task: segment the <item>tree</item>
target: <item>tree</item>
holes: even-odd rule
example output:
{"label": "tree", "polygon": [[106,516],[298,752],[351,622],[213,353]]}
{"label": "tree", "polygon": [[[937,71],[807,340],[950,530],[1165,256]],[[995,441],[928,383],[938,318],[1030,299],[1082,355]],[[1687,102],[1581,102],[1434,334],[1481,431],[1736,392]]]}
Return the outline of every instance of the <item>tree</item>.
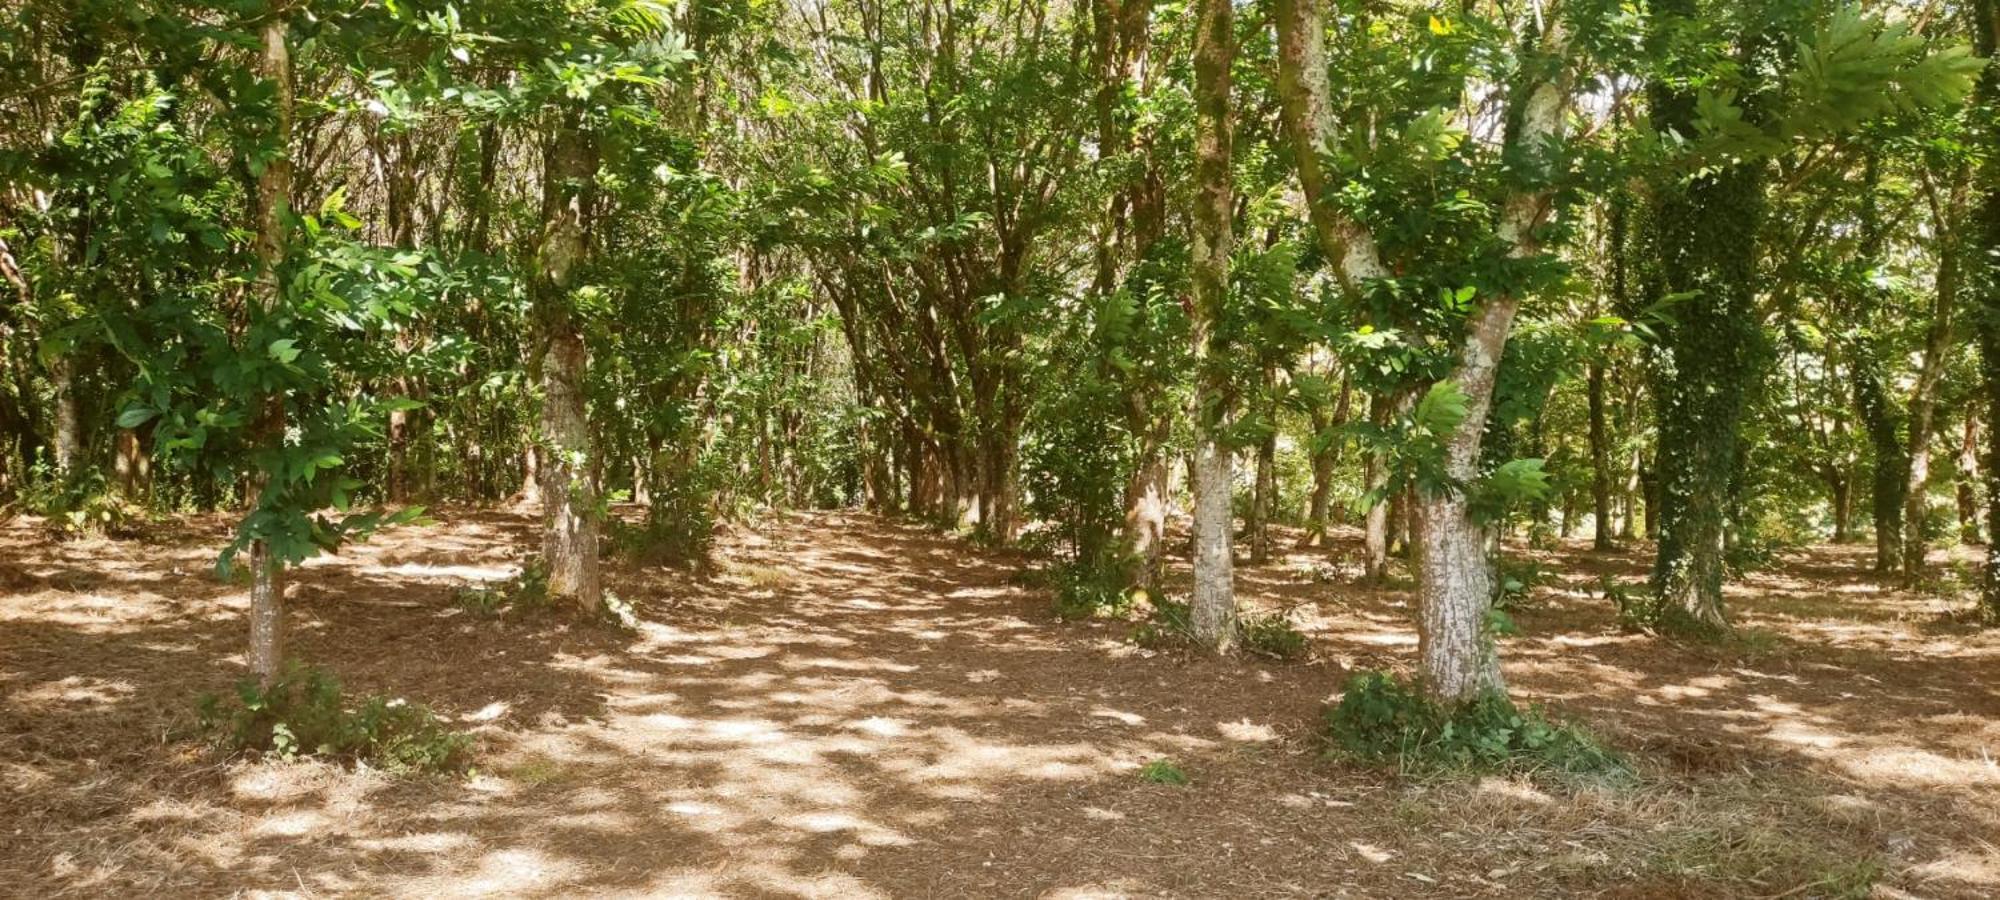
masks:
{"label": "tree", "polygon": [[1191,338],[1196,376],[1194,400],[1195,442],[1193,467],[1195,587],[1190,606],[1195,640],[1220,656],[1232,653],[1238,641],[1238,621],[1233,589],[1232,542],[1233,452],[1223,435],[1235,397],[1226,370],[1229,347],[1218,338],[1230,295],[1230,256],[1233,248],[1232,131],[1231,69],[1235,44],[1232,4],[1227,0],[1199,0],[1195,8],[1194,83],[1196,166],[1193,207]]}

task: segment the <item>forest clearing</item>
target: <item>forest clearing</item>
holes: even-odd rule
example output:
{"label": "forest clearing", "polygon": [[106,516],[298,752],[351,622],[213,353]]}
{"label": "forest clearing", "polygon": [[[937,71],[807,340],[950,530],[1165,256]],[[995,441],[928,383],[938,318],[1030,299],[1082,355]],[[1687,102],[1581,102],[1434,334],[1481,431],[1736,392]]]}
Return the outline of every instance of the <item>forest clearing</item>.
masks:
{"label": "forest clearing", "polygon": [[0,0],[0,896],[1604,897],[2000,897],[2000,65],[1999,0]]}
{"label": "forest clearing", "polygon": [[[1349,670],[1411,665],[1408,587],[1330,593],[1313,573],[1325,554],[1300,551],[1244,574],[1246,608],[1291,607],[1316,648],[1309,662],[1225,661],[1134,647],[1122,626],[1051,619],[1046,592],[1020,585],[1018,560],[859,513],[781,514],[725,541],[712,579],[617,569],[606,574],[646,623],[631,635],[483,615],[454,603],[456,589],[517,569],[533,518],[471,511],[430,528],[401,530],[300,574],[294,587],[295,649],[369,690],[418,695],[478,738],[479,770],[469,778],[407,780],[309,762],[217,764],[185,743],[192,693],[228,689],[246,597],[206,571],[203,541],[50,543],[20,526],[8,529],[0,657],[6,659],[4,884],[19,896],[268,895],[1243,896],[1760,896],[1807,884],[1801,895],[1988,897],[2000,883],[2000,769],[1988,753],[2000,735],[2000,639],[1946,620],[1951,604],[1855,578],[1856,548],[1816,548],[1733,590],[1749,642],[1677,655],[1618,629],[1612,607],[1579,576],[1546,586],[1505,651],[1516,695],[1585,718],[1638,763],[1634,783],[1552,783],[1522,776],[1418,780],[1329,760],[1313,722]],[[1549,556],[1566,570],[1643,573],[1643,561],[1570,547]],[[1187,773],[1187,785],[1150,783],[1140,770],[1165,758]]]}

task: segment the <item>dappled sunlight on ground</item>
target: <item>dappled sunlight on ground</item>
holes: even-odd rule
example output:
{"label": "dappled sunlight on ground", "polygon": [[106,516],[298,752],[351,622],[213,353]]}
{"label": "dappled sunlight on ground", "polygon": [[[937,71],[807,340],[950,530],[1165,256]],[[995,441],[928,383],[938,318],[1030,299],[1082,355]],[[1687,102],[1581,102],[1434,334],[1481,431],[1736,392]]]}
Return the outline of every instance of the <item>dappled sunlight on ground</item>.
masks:
{"label": "dappled sunlight on ground", "polygon": [[[1779,893],[1823,877],[1830,888],[1874,865],[1886,886],[1918,896],[1985,896],[1999,881],[2000,640],[1934,626],[1951,601],[1870,583],[1853,548],[1819,548],[1733,589],[1745,640],[1726,646],[1675,646],[1618,630],[1597,578],[1643,578],[1637,554],[1592,555],[1576,544],[1540,554],[1552,577],[1517,615],[1524,634],[1505,640],[1508,678],[1522,696],[1592,723],[1641,761],[1638,785],[1560,785],[1521,777],[1430,783],[1323,761],[1318,713],[1353,668],[1408,670],[1416,645],[1408,580],[1366,587],[1352,570],[1354,536],[1239,571],[1247,604],[1287,615],[1314,639],[1310,663],[1214,662],[1132,646],[1127,622],[1055,623],[1016,555],[980,551],[909,525],[851,513],[781,515],[726,536],[708,577],[611,564],[607,582],[641,617],[633,632],[483,614],[455,603],[454,592],[512,578],[534,547],[532,519],[511,513],[461,510],[300,569],[292,589],[292,653],[335,670],[354,691],[411,696],[478,736],[477,772],[465,778],[404,778],[313,762],[217,761],[190,734],[195,694],[226,689],[241,669],[243,589],[212,571],[226,525],[202,519],[158,542],[51,541],[25,523],[0,532],[0,882],[37,895],[292,893],[380,895],[1219,896]],[[1184,788],[1146,783],[1140,768],[1170,758],[1193,779]]]}

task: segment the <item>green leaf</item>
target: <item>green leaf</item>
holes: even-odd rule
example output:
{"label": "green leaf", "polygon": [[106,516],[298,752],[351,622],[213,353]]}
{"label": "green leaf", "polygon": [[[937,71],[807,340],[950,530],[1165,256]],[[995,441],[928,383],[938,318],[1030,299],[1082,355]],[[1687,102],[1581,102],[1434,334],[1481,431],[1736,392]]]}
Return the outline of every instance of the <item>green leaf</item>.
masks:
{"label": "green leaf", "polygon": [[149,407],[133,406],[126,409],[119,414],[116,421],[117,427],[124,429],[130,429],[135,428],[154,418],[158,415],[158,411]]}

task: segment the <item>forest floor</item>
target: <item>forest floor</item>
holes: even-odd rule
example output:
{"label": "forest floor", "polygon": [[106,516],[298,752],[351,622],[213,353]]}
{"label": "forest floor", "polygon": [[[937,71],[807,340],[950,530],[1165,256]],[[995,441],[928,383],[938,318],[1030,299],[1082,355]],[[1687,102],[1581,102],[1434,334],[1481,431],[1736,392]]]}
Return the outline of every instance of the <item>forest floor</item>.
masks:
{"label": "forest floor", "polygon": [[[1677,645],[1619,632],[1598,576],[1642,577],[1642,553],[1593,554],[1577,543],[1540,556],[1553,578],[1516,617],[1524,633],[1504,640],[1507,676],[1518,695],[1585,722],[1637,762],[1637,780],[1593,783],[1524,778],[1414,778],[1328,759],[1316,731],[1322,708],[1355,668],[1409,669],[1416,645],[1407,580],[1377,590],[1355,587],[1350,543],[1238,570],[1245,602],[1289,610],[1315,643],[1310,662],[1219,662],[1134,647],[1124,623],[1053,621],[1047,596],[1020,576],[1026,560],[852,512],[779,515],[725,537],[705,578],[609,563],[608,583],[644,620],[635,633],[478,614],[453,601],[458,587],[508,578],[535,544],[532,518],[507,512],[453,511],[304,567],[291,588],[291,653],[338,672],[352,690],[410,696],[477,734],[475,775],[407,778],[329,764],[219,758],[191,733],[196,695],[227,690],[241,673],[246,591],[213,575],[213,552],[228,536],[221,520],[178,521],[143,540],[53,540],[31,520],[0,524],[0,895],[25,896],[1039,896],[1746,896],[1992,897],[2000,883],[2000,636],[1956,624],[1942,594],[1888,589],[1867,576],[1864,547],[1821,547],[1795,554],[1730,590],[1744,636],[1725,645]],[[1171,758],[1192,780],[1183,787],[1146,782],[1138,769]]]}

